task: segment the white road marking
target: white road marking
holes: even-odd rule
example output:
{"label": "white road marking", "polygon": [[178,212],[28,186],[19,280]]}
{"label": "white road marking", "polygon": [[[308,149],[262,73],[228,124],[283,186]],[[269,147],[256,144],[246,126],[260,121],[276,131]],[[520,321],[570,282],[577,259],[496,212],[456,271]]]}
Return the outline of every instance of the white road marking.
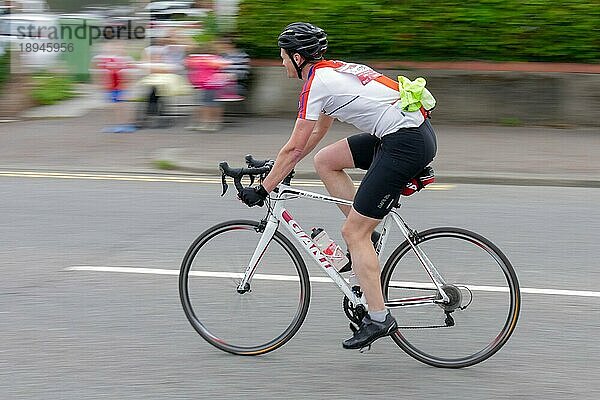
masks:
{"label": "white road marking", "polygon": [[[0,177],[42,178],[55,179],[103,180],[124,181],[159,182],[194,183],[211,184],[221,184],[221,178],[212,176],[172,175],[134,174],[91,173],[44,171],[6,171],[0,170]],[[323,183],[319,180],[313,179],[293,179],[294,186],[315,187],[324,187]],[[427,186],[424,190],[448,190],[454,188],[454,185],[448,184],[437,184],[435,183]],[[231,187],[233,184],[232,180],[228,178],[228,183]],[[355,186],[359,185],[361,181],[354,181]]]}
{"label": "white road marking", "polygon": [[[77,266],[72,266],[64,270],[71,271],[105,272],[120,273],[147,274],[168,275],[179,275],[179,270],[129,267]],[[521,288],[521,294],[536,294],[587,297],[600,297],[600,292],[589,291],[535,288]],[[206,271],[193,271],[192,275],[197,276],[221,278],[241,278],[243,273],[212,272]],[[264,280],[283,281],[298,281],[298,277],[285,275],[257,274],[252,279]],[[412,282],[403,282],[391,281],[392,285],[397,285],[405,288],[408,287],[418,289],[431,289],[435,287],[430,283]],[[469,289],[475,291],[498,292],[508,292],[508,287],[469,285]],[[310,282],[327,283],[333,282],[329,277],[310,277]]]}
{"label": "white road marking", "polygon": [[[66,268],[67,271],[83,271],[106,272],[128,273],[141,274],[174,275],[179,275],[179,270],[145,268],[125,267],[106,267],[84,266],[74,266]],[[191,275],[196,276],[209,277],[242,279],[243,273],[214,272],[206,271],[192,271]],[[299,281],[298,277],[294,276],[269,274],[255,274],[252,279],[282,281]],[[325,277],[310,277],[311,282],[332,282],[331,278]]]}

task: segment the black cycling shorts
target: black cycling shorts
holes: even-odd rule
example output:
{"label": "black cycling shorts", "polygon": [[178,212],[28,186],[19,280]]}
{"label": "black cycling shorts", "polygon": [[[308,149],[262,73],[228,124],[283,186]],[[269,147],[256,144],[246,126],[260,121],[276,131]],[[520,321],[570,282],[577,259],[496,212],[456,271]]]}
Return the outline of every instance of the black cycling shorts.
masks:
{"label": "black cycling shorts", "polygon": [[380,139],[368,133],[357,134],[347,138],[352,157],[356,168],[367,170],[355,196],[353,206],[356,211],[362,215],[376,219],[381,219],[389,212],[396,202],[406,184],[433,160],[437,150],[436,135],[427,119],[421,126],[413,128],[402,128],[397,132],[386,135]]}

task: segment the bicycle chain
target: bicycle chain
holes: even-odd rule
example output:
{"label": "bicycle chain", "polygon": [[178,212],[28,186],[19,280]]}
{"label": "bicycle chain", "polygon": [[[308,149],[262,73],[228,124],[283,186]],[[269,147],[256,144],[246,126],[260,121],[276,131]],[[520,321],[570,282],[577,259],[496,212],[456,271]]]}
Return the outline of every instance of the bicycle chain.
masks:
{"label": "bicycle chain", "polygon": [[[346,315],[351,321],[351,322],[358,323],[355,319],[351,318],[350,312],[353,314],[356,312],[354,307],[347,297],[344,297],[343,304],[343,308]],[[452,327],[453,325],[444,324],[442,325],[437,325],[415,326],[398,326],[398,329],[409,329],[413,330],[420,329],[424,329],[443,328]]]}
{"label": "bicycle chain", "polygon": [[451,315],[450,316],[451,312],[446,311],[446,317],[445,324],[441,325],[437,325],[415,326],[399,326],[398,329],[421,329],[440,328],[453,327],[455,324],[455,322]]}
{"label": "bicycle chain", "polygon": [[445,324],[443,325],[438,325],[418,326],[398,326],[398,329],[413,329],[411,330],[422,329],[441,328],[443,328],[452,327]]}

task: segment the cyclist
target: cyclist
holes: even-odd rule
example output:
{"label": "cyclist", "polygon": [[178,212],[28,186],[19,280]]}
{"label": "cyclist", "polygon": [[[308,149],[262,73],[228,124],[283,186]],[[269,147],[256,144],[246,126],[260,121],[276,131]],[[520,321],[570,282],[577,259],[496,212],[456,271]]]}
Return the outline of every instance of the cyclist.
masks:
{"label": "cyclist", "polygon": [[[432,161],[436,152],[436,139],[424,108],[410,113],[400,108],[400,95],[398,82],[384,76],[365,65],[323,59],[328,43],[326,33],[320,28],[309,23],[297,22],[287,26],[278,37],[281,57],[289,79],[297,77],[304,81],[299,103],[299,113],[289,140],[278,153],[274,166],[261,186],[244,188],[240,193],[240,199],[249,206],[262,205],[270,192],[286,177],[300,160],[312,151],[327,132],[335,119],[350,123],[365,133],[354,135],[323,148],[314,157],[315,168],[331,195],[346,199],[353,199],[353,207],[340,207],[347,217],[342,229],[342,235],[352,256],[354,270],[369,306],[369,312],[351,338],[343,341],[343,347],[354,349],[366,347],[379,338],[390,334],[397,329],[397,323],[385,307],[381,289],[379,261],[371,241],[371,236],[383,217],[391,210],[406,183]],[[368,170],[357,191],[344,169],[355,167]]]}

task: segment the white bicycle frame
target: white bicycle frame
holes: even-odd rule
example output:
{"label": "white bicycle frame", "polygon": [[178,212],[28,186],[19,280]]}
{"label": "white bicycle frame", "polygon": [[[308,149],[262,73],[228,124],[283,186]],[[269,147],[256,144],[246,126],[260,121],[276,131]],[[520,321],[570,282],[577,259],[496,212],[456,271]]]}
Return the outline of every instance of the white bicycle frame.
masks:
{"label": "white bicycle frame", "polygon": [[[327,258],[315,244],[311,238],[293,218],[284,205],[289,199],[304,198],[332,203],[352,206],[352,201],[337,198],[312,192],[297,189],[281,184],[270,199],[274,202],[274,207],[268,217],[265,229],[245,271],[244,276],[238,287],[242,291],[250,282],[269,243],[278,227],[282,225],[290,232],[292,237],[296,240],[325,272],[354,305],[361,304],[367,308],[365,296],[358,296],[352,289],[349,284],[331,264]],[[388,239],[389,226],[393,220],[399,228],[430,277],[437,290],[434,295],[390,300],[384,304],[389,307],[414,306],[449,302],[449,298],[442,288],[445,282],[432,263],[413,239],[413,233],[398,213],[393,210],[382,221],[383,225],[382,234],[377,247],[377,251],[381,260],[382,251]]]}

